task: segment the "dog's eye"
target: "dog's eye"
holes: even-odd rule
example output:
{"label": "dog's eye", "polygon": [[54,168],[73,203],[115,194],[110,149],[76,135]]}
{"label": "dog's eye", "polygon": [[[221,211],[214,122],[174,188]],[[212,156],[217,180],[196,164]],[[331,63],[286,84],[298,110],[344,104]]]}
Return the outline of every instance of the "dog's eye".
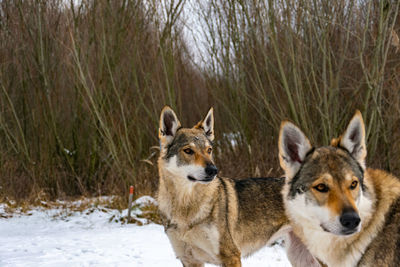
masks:
{"label": "dog's eye", "polygon": [[186,154],[190,155],[194,154],[194,151],[192,149],[188,148],[187,148],[183,150]]}
{"label": "dog's eye", "polygon": [[207,153],[210,154],[211,154],[212,150],[212,148],[211,147],[207,149]]}
{"label": "dog's eye", "polygon": [[314,187],[317,191],[324,193],[328,192],[329,190],[328,186],[325,186],[327,185],[321,183]]}
{"label": "dog's eye", "polygon": [[357,187],[358,183],[357,181],[353,181],[351,184],[350,189],[353,190]]}

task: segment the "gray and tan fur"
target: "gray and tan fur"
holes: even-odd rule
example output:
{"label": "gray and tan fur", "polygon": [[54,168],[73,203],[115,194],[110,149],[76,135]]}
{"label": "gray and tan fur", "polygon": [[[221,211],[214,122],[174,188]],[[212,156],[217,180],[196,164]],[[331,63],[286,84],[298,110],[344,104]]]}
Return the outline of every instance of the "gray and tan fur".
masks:
{"label": "gray and tan fur", "polygon": [[310,252],[324,264],[328,266],[400,266],[400,181],[395,177],[381,170],[376,170],[365,167],[365,160],[367,152],[365,141],[365,128],[361,113],[357,111],[342,136],[332,141],[330,146],[313,148],[305,135],[296,126],[289,122],[282,122],[279,140],[279,154],[281,166],[285,171],[287,178],[282,192],[286,210],[294,232],[308,248]]}
{"label": "gray and tan fur", "polygon": [[158,160],[159,176],[159,187],[158,196],[159,210],[164,220],[165,231],[168,236],[176,255],[180,259],[184,266],[202,266],[207,263],[225,266],[241,266],[241,257],[250,255],[265,245],[270,244],[289,229],[287,225],[288,221],[285,215],[282,199],[280,192],[284,183],[282,178],[252,178],[238,181],[217,176],[217,170],[214,164],[212,152],[212,145],[214,138],[214,125],[213,108],[209,111],[206,117],[192,128],[182,128],[174,112],[168,106],[161,111],[159,136],[161,145],[161,152]]}

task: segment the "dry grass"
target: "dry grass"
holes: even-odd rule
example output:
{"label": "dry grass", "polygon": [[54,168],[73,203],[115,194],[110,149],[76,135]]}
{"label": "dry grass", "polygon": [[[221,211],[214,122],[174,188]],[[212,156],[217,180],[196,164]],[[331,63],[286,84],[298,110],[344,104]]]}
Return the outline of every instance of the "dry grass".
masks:
{"label": "dry grass", "polygon": [[121,197],[117,196],[110,197],[98,197],[94,198],[78,197],[71,197],[67,199],[60,201],[62,200],[51,201],[38,198],[32,201],[32,200],[15,201],[8,198],[4,198],[0,199],[0,203],[4,204],[4,212],[3,216],[11,216],[19,214],[31,215],[31,212],[36,209],[41,209],[45,210],[50,209],[54,209],[62,211],[63,216],[68,217],[66,216],[70,215],[75,212],[86,213],[90,213],[95,210],[99,210],[105,212],[108,210],[116,210],[121,211],[127,208],[127,203]]}
{"label": "dry grass", "polygon": [[[39,1],[14,0],[0,3],[0,160],[0,197],[32,202],[39,198],[49,199],[99,195],[121,195],[125,201],[130,184],[135,186],[137,195],[154,194],[158,181],[156,164],[158,115],[165,103],[175,109],[184,126],[191,126],[204,116],[210,105],[216,110],[217,163],[224,175],[238,178],[255,175],[281,175],[277,158],[277,137],[280,120],[291,119],[305,131],[316,145],[325,145],[342,131],[356,108],[361,109],[367,125],[368,164],[400,175],[400,61],[397,35],[400,31],[399,1],[301,1],[285,0],[263,1],[231,1],[213,0],[192,3],[200,18],[207,40],[203,63],[200,67],[192,63],[191,52],[182,38],[182,24],[179,19],[186,0],[175,0],[166,5],[161,1],[87,0],[76,6],[64,6],[61,0]],[[237,147],[232,147],[229,137],[233,132]]]}
{"label": "dry grass", "polygon": [[158,212],[158,208],[155,204],[150,202],[137,204],[134,204],[131,209],[132,216],[128,222],[127,214],[127,203],[120,196],[112,196],[110,197],[105,197],[87,198],[83,197],[75,198],[70,198],[67,200],[47,201],[38,199],[35,201],[14,201],[6,198],[0,200],[0,218],[11,218],[15,216],[31,216],[38,211],[46,213],[52,220],[69,220],[75,216],[88,216],[95,212],[97,217],[99,213],[108,216],[108,222],[125,224],[126,223],[141,225],[152,223],[161,224],[161,218]]}
{"label": "dry grass", "polygon": [[[50,198],[82,195],[125,194],[132,183],[141,194],[151,194],[157,186],[156,168],[143,161],[151,154],[150,147],[158,144],[156,135],[158,113],[165,104],[181,108],[200,96],[188,92],[193,88],[202,86],[200,74],[190,63],[178,29],[171,29],[183,3],[179,1],[168,7],[156,2],[145,5],[144,1],[84,1],[78,6],[61,6],[65,1],[53,0],[49,1],[4,1],[0,3],[1,14],[0,81],[0,178],[1,194],[19,198],[33,199],[43,190]],[[161,7],[169,14],[166,22],[160,19],[157,12]],[[197,101],[199,106],[207,106],[206,102]],[[193,117],[199,112],[194,110]]]}
{"label": "dry grass", "polygon": [[328,145],[331,138],[341,133],[356,109],[361,109],[367,126],[368,158],[369,165],[400,174],[399,159],[400,151],[397,143],[400,136],[400,90],[400,56],[393,33],[400,32],[399,1],[293,1],[289,0],[267,1],[232,1],[212,0],[198,5],[204,24],[204,35],[208,37],[208,58],[211,63],[206,72],[210,88],[218,88],[212,91],[217,113],[217,129],[223,132],[240,132],[240,148],[235,151],[229,150],[229,140],[220,149],[224,152],[219,157],[219,164],[226,175],[245,176],[253,174],[257,166],[266,175],[272,167],[272,174],[279,175],[277,155],[277,137],[280,121],[290,119],[302,128],[315,145]]}

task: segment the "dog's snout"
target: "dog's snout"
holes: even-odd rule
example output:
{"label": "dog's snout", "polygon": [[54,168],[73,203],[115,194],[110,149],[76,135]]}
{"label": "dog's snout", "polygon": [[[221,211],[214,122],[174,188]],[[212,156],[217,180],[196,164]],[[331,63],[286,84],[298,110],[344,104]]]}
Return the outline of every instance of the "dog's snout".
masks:
{"label": "dog's snout", "polygon": [[206,168],[205,169],[206,174],[209,176],[215,176],[218,172],[218,171],[217,167],[213,164],[207,164]]}
{"label": "dog's snout", "polygon": [[343,226],[350,230],[355,229],[359,224],[361,220],[358,214],[354,211],[347,211],[342,214],[340,218],[340,222],[342,225]]}

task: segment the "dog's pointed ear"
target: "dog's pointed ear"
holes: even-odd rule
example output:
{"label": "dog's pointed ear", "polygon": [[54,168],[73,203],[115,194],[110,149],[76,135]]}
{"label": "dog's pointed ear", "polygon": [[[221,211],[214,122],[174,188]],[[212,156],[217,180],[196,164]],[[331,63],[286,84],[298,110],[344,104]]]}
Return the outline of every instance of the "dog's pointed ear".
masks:
{"label": "dog's pointed ear", "polygon": [[162,110],[161,112],[159,126],[159,138],[162,145],[166,145],[172,141],[175,135],[177,130],[181,125],[176,115],[172,109],[168,106],[165,106]]}
{"label": "dog's pointed ear", "polygon": [[304,160],[307,154],[312,148],[312,147],[309,141],[302,131],[296,126],[290,122],[284,121],[281,125],[279,137],[279,158],[281,167],[284,169],[286,177],[290,180],[296,174]]}
{"label": "dog's pointed ear", "polygon": [[345,131],[340,138],[340,146],[344,148],[358,161],[361,166],[365,169],[365,160],[367,152],[365,141],[365,127],[361,113],[358,109],[355,114],[349,123]]}
{"label": "dog's pointed ear", "polygon": [[214,140],[214,121],[213,108],[211,107],[207,114],[205,118],[197,124],[196,124],[195,128],[204,130],[207,137],[212,141]]}

